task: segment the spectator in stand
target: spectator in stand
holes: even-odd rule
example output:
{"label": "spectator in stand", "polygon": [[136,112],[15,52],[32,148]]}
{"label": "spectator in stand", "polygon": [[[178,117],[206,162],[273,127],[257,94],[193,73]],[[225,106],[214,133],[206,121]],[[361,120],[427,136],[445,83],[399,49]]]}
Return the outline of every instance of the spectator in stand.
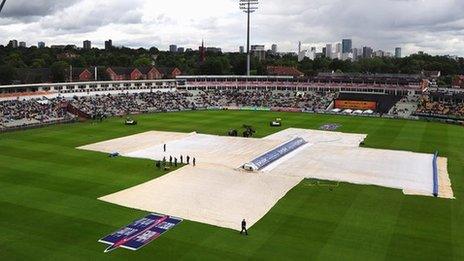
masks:
{"label": "spectator in stand", "polygon": [[329,92],[301,92],[281,91],[259,90],[246,91],[228,90],[210,90],[205,92],[201,92],[195,99],[196,106],[199,107],[261,107],[302,109],[312,111],[317,111],[326,110],[335,97],[335,93]]}
{"label": "spectator in stand", "polygon": [[460,102],[452,100],[433,101],[428,95],[424,95],[421,99],[416,113],[434,116],[434,115],[441,116],[464,118],[464,102]]}
{"label": "spectator in stand", "polygon": [[72,119],[72,117],[61,104],[64,101],[60,98],[56,98],[54,99],[27,99],[19,100],[21,99],[0,101],[0,124],[6,127],[14,127],[32,124],[43,124],[55,121],[70,119]]}

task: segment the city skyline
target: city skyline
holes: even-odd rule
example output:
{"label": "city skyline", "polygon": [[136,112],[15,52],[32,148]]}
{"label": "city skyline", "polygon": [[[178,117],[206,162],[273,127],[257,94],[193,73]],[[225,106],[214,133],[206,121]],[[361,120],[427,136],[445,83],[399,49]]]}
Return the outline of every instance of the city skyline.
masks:
{"label": "city skyline", "polygon": [[[102,0],[97,2],[88,0],[54,1],[35,1],[31,4],[25,5],[25,0],[7,2],[0,16],[0,37],[5,45],[11,38],[30,43],[45,42],[49,45],[58,44],[74,44],[80,47],[84,40],[92,40],[92,46],[103,48],[105,39],[113,39],[115,46],[125,46],[134,48],[155,46],[166,51],[171,44],[194,49],[198,47],[199,39],[205,38],[210,46],[220,46],[226,52],[235,51],[246,42],[245,35],[246,25],[239,9],[237,0],[204,0],[200,6],[197,2],[180,0],[174,7],[170,4],[143,0],[136,0],[131,2]],[[353,47],[371,46],[378,49],[394,52],[394,47],[402,47],[403,56],[422,51],[432,54],[464,56],[464,38],[460,33],[464,26],[460,15],[464,9],[464,4],[457,1],[403,1],[381,0],[374,3],[364,0],[341,1],[337,0],[323,1],[315,0],[309,7],[304,0],[289,0],[284,3],[280,1],[267,1],[253,18],[253,34],[251,44],[271,46],[277,44],[280,52],[295,52],[299,39],[307,46],[320,46],[347,38],[353,39]],[[338,16],[329,15],[336,10]],[[368,5],[375,8],[364,9]]]}
{"label": "city skyline", "polygon": [[[365,48],[369,48],[373,51],[376,50],[390,55],[391,57],[402,58],[402,47],[397,47],[393,48],[393,51],[388,51],[373,48],[368,46],[354,47],[353,44],[352,39],[346,38],[341,40],[341,42],[332,43],[328,43],[324,46],[318,46],[302,43],[300,40],[296,51],[282,52],[278,52],[278,44],[273,44],[269,47],[265,45],[253,45],[253,47],[259,46],[261,51],[269,52],[272,54],[286,54],[291,53],[298,55],[301,53],[307,57],[310,51],[314,54],[321,54],[328,55],[329,58],[338,58],[329,56],[327,50],[328,46],[336,46],[335,50],[329,50],[333,54],[346,54],[350,53],[355,55],[356,51],[361,51]],[[42,48],[47,47],[56,48],[58,47],[63,48],[67,46],[71,46],[77,49],[89,50],[93,48],[102,49],[109,49],[113,47],[117,48],[121,46],[113,45],[112,39],[105,40],[103,47],[93,46],[93,42],[90,40],[84,40],[81,45],[70,43],[66,43],[47,45],[47,43],[40,41],[36,44],[28,44],[24,41],[21,41],[17,39],[10,39],[7,44],[0,43],[0,45],[9,46],[15,48],[21,47],[25,48],[34,47]],[[187,48],[174,44],[170,44],[167,50],[161,50],[159,51],[178,52],[182,53],[188,50],[194,51],[194,48]],[[214,52],[222,52],[222,47],[204,46],[207,51]],[[234,52],[244,53],[244,46],[238,46],[240,50],[223,51],[225,52],[236,53]],[[303,50],[303,45],[307,46],[307,48]],[[204,44],[204,38],[202,41],[202,47]]]}

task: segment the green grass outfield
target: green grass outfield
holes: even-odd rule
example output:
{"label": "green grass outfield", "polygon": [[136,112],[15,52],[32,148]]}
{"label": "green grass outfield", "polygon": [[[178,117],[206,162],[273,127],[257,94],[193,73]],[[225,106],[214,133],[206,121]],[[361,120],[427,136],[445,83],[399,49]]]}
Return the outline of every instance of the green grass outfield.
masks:
{"label": "green grass outfield", "polygon": [[[281,260],[464,260],[464,127],[443,124],[414,121],[283,113],[218,111],[137,115],[138,126],[124,126],[120,117],[100,123],[88,122],[0,134],[0,260],[175,260],[180,259],[209,260],[246,259]],[[223,135],[231,128],[240,128],[243,123],[252,124],[257,130],[257,136],[262,137],[282,129],[268,127],[269,121],[276,117],[281,117],[285,127],[316,128],[325,123],[337,123],[342,125],[340,131],[369,134],[365,145],[369,147],[431,153],[437,149],[450,160],[449,167],[456,201],[416,196],[405,196],[401,191],[373,186],[364,186],[341,183],[337,186],[314,186],[314,181],[304,181],[288,193],[266,216],[250,229],[250,237],[242,237],[235,231],[187,221],[137,252],[121,249],[105,254],[106,245],[96,242],[100,238],[147,213],[99,201],[98,197],[136,185],[164,174],[154,169],[152,161],[124,158],[109,159],[106,154],[75,150],[78,146],[151,130],[198,132]]]}

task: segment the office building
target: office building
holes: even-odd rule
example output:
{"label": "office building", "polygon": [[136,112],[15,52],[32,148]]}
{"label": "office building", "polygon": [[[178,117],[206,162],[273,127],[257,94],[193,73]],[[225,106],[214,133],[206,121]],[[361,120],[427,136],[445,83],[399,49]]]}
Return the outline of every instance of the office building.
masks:
{"label": "office building", "polygon": [[276,44],[272,44],[271,49],[271,50],[273,54],[277,54],[278,48],[277,50],[277,45]]}
{"label": "office building", "polygon": [[169,51],[172,53],[176,53],[178,48],[176,47],[178,46],[173,44],[169,46]]}
{"label": "office building", "polygon": [[113,46],[112,40],[111,39],[106,41],[105,42],[105,49],[108,50],[112,48]]}
{"label": "office building", "polygon": [[326,57],[331,59],[332,57],[332,44],[327,44],[325,48],[325,55]]}
{"label": "office building", "polygon": [[206,52],[215,53],[221,53],[222,51],[222,49],[217,47],[206,47]]}
{"label": "office building", "polygon": [[38,42],[38,48],[45,48],[45,42]]}
{"label": "office building", "polygon": [[341,43],[337,43],[335,47],[335,53],[337,54],[341,54],[342,50],[342,44]]}
{"label": "office building", "polygon": [[177,50],[178,53],[184,53],[185,52],[185,48],[183,47],[178,47]]}
{"label": "office building", "polygon": [[377,57],[384,57],[385,56],[385,52],[382,50],[377,50],[376,52],[375,50],[374,56]]}
{"label": "office building", "polygon": [[372,58],[373,53],[373,49],[369,47],[363,47],[362,57],[366,59],[367,58]]}
{"label": "office building", "polygon": [[239,46],[239,53],[242,54],[246,51],[244,51],[244,46]]}
{"label": "office building", "polygon": [[87,40],[86,39],[83,43],[83,49],[86,50],[90,50],[91,48],[91,41]]}
{"label": "office building", "polygon": [[14,48],[18,48],[18,41],[16,40],[11,40],[8,45],[10,47]]}
{"label": "office building", "polygon": [[395,48],[395,58],[402,58],[402,49],[400,47],[396,47],[398,48]]}
{"label": "office building", "polygon": [[362,49],[358,48],[352,48],[352,57],[353,57],[352,59],[353,61],[357,61],[360,57],[361,55],[362,57]]}
{"label": "office building", "polygon": [[66,47],[66,45],[51,45],[50,48],[53,49],[65,49]]}
{"label": "office building", "polygon": [[19,47],[26,48],[27,46],[26,47],[26,42],[22,41],[20,42],[19,43]]}
{"label": "office building", "polygon": [[314,47],[312,47],[309,52],[306,53],[306,57],[310,59],[311,60],[317,59],[315,58],[317,57],[316,48]]}
{"label": "office building", "polygon": [[349,60],[353,60],[353,53],[351,52],[349,53],[341,53],[340,56],[339,60],[340,59],[344,61]]}
{"label": "office building", "polygon": [[256,56],[260,61],[265,59],[266,56],[265,45],[252,45],[251,48],[251,52],[255,58]]}
{"label": "office building", "polygon": [[303,51],[299,51],[298,56],[298,62],[299,62],[303,61],[306,56],[307,52],[306,50],[301,50]]}
{"label": "office building", "polygon": [[350,39],[343,39],[342,42],[342,53],[351,53],[352,51],[352,40]]}

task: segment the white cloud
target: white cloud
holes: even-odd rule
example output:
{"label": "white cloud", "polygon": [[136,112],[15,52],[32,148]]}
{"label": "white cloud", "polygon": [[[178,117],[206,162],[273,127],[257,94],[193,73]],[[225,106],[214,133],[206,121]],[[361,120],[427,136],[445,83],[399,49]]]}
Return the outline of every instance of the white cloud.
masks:
{"label": "white cloud", "polygon": [[[175,2],[167,1],[139,0],[124,1],[120,0],[89,0],[59,1],[55,0],[41,1],[9,0],[0,19],[0,38],[6,40],[14,38],[33,43],[44,39],[48,44],[71,43],[81,45],[81,40],[90,39],[97,45],[102,45],[104,40],[112,38],[115,44],[136,47],[145,47],[156,46],[164,50],[172,43],[188,47],[196,48],[204,37],[208,45],[219,46],[226,50],[237,50],[238,46],[245,43],[246,16],[238,9],[238,0],[179,0]],[[353,38],[355,47],[366,45],[391,51],[397,46],[403,47],[405,54],[422,50],[432,53],[464,55],[464,20],[462,16],[464,9],[464,1],[451,0],[313,0],[262,0],[260,8],[252,17],[252,42],[258,44],[266,44],[269,48],[272,43],[277,43],[281,51],[294,51],[300,39],[308,46],[339,41],[344,37]]]}

